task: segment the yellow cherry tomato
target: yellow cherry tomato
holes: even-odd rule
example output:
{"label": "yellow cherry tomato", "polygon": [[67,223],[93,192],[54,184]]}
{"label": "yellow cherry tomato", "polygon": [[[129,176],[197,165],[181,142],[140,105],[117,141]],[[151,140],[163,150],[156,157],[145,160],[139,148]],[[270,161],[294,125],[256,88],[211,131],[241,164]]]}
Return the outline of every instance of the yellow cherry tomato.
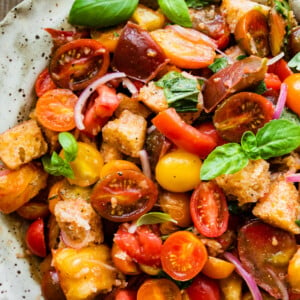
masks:
{"label": "yellow cherry tomato", "polygon": [[214,279],[221,279],[226,278],[232,273],[235,268],[235,266],[231,263],[222,259],[216,257],[210,256],[209,256],[202,270],[202,274],[203,273],[207,276]]}
{"label": "yellow cherry tomato", "polygon": [[299,275],[300,271],[300,248],[299,248],[290,261],[288,267],[288,281],[293,291],[300,293],[300,279]]}
{"label": "yellow cherry tomato", "polygon": [[193,154],[180,149],[178,149],[167,154],[161,158],[156,166],[155,172],[156,174],[156,179],[161,186],[165,189],[172,192],[184,192],[189,191],[193,189],[197,186],[200,181],[200,170],[202,162],[199,157]]}

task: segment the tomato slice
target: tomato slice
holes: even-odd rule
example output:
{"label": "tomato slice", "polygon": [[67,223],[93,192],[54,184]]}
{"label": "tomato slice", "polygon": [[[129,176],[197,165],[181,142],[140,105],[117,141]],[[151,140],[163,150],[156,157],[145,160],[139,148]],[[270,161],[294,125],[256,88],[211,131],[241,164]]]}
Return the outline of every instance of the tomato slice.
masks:
{"label": "tomato slice", "polygon": [[248,92],[242,92],[233,95],[224,101],[216,110],[213,119],[214,124],[220,135],[226,140],[233,142],[240,142],[242,136],[245,131],[251,131],[256,133],[258,129],[262,127],[273,118],[274,106],[269,100],[259,94]]}
{"label": "tomato slice", "polygon": [[178,114],[174,108],[168,108],[160,113],[152,119],[152,123],[156,126],[156,128],[177,146],[187,151],[197,155],[201,157],[201,158],[205,158],[217,145],[214,139],[202,133],[192,126],[184,122]]}
{"label": "tomato slice", "polygon": [[53,89],[43,94],[38,100],[36,106],[36,116],[39,123],[43,126],[51,130],[60,132],[67,131],[71,130],[75,128],[74,109],[76,103],[79,98],[71,91],[67,89]]}
{"label": "tomato slice", "polygon": [[281,81],[277,75],[273,73],[266,73],[265,76],[264,81],[266,85],[267,89],[281,90],[280,89],[281,85]]}
{"label": "tomato slice", "polygon": [[55,51],[51,59],[49,69],[50,74],[53,80],[59,87],[66,88],[73,90],[81,90],[88,86],[92,82],[106,73],[108,69],[110,60],[109,52],[102,44],[95,40],[89,39],[77,39],[62,45]]}
{"label": "tomato slice", "polygon": [[197,236],[190,232],[186,231],[178,231],[171,234],[164,243],[162,247],[161,254],[161,259],[163,271],[176,280],[185,281],[189,280],[196,276],[202,269],[208,258],[207,254],[207,250],[202,242]]}
{"label": "tomato slice", "polygon": [[52,79],[49,73],[48,68],[45,68],[39,75],[35,83],[35,91],[38,97],[41,97],[45,92],[49,90],[54,89],[57,87],[53,80]]}
{"label": "tomato slice", "polygon": [[277,299],[282,298],[281,292],[278,286],[278,282],[282,281],[282,285],[285,285],[284,279],[287,274],[288,263],[296,251],[297,247],[294,235],[291,234],[286,231],[271,226],[260,221],[254,221],[242,227],[238,234],[238,250],[239,256],[244,268],[254,277],[258,285],[264,289]]}
{"label": "tomato slice", "polygon": [[158,192],[155,184],[150,179],[140,172],[132,170],[123,170],[108,175],[96,184],[91,195],[91,203],[95,210],[103,217],[112,221],[121,222],[134,220],[151,209],[157,200]]}
{"label": "tomato slice", "polygon": [[118,230],[114,236],[114,241],[118,246],[122,250],[126,252],[135,262],[149,266],[159,267],[161,264],[160,254],[161,256],[162,241],[159,235],[158,227],[153,225],[153,226],[144,225],[137,227],[134,233],[128,231],[130,226],[128,223],[124,223],[119,226]]}
{"label": "tomato slice", "polygon": [[276,62],[268,67],[268,71],[269,73],[273,73],[277,75],[281,81],[283,81],[288,77],[293,74],[293,71],[289,68],[288,64],[284,59],[280,59],[280,60]]}
{"label": "tomato slice", "polygon": [[217,237],[223,234],[226,230],[228,226],[228,222],[229,216],[227,204],[226,199],[224,193],[221,188],[219,188],[217,184],[211,181],[209,182],[201,182],[198,186],[194,191],[191,198],[190,207],[191,216],[195,226],[199,232],[205,236],[210,237]]}

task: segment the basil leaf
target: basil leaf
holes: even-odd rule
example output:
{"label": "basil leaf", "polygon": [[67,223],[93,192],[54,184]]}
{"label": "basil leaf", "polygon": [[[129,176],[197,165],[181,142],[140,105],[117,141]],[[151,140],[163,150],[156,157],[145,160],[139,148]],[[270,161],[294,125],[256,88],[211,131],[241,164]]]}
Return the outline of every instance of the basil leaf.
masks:
{"label": "basil leaf", "polygon": [[262,94],[266,92],[267,90],[267,89],[266,85],[264,81],[260,81],[253,90],[253,92],[261,95]]}
{"label": "basil leaf", "polygon": [[241,145],[242,149],[246,152],[248,158],[254,160],[259,159],[260,157],[259,150],[257,146],[257,142],[256,137],[254,133],[250,131],[248,131],[244,133],[241,140]]}
{"label": "basil leaf", "polygon": [[226,67],[227,67],[228,63],[228,61],[226,57],[222,57],[220,58],[216,58],[213,63],[208,66],[208,68],[214,72],[215,73]]}
{"label": "basil leaf", "polygon": [[186,3],[189,8],[201,8],[210,4],[211,4],[212,1],[210,0],[186,0]]}
{"label": "basil leaf", "polygon": [[236,60],[242,60],[248,57],[247,55],[240,55],[236,57]]}
{"label": "basil leaf", "polygon": [[42,161],[43,165],[45,171],[50,174],[56,176],[64,176],[70,178],[74,178],[74,173],[70,165],[67,161],[63,159],[55,152],[53,152],[51,157],[47,156],[42,157]]}
{"label": "basil leaf", "polygon": [[247,165],[249,160],[247,155],[239,144],[235,143],[228,143],[214,149],[208,156],[204,161],[201,167],[200,176],[201,180],[209,180],[223,174],[232,174],[237,172],[243,168]]}
{"label": "basil leaf", "polygon": [[257,144],[261,158],[266,159],[283,155],[289,153],[295,149],[300,146],[300,127],[294,123],[290,121],[282,119],[274,120],[267,123],[265,126],[258,130],[256,137],[257,141]]}
{"label": "basil leaf", "polygon": [[300,219],[299,219],[295,221],[296,225],[300,227]]}
{"label": "basil leaf", "polygon": [[70,24],[75,25],[79,25],[96,28],[100,28],[112,26],[116,25],[129,19],[138,5],[139,0],[75,0],[72,6],[70,11],[68,20]]}
{"label": "basil leaf", "polygon": [[137,226],[145,225],[162,223],[170,221],[174,223],[177,223],[177,221],[170,217],[170,215],[166,213],[158,212],[150,212],[146,214],[145,214],[140,217],[139,218],[136,223]]}
{"label": "basil leaf", "polygon": [[192,27],[192,23],[190,15],[188,9],[188,7],[184,0],[158,0],[158,3],[164,15],[171,21],[176,24],[178,24],[185,27]]}
{"label": "basil leaf", "polygon": [[300,71],[300,52],[299,52],[288,62],[288,66],[292,68],[294,68],[298,71]]}
{"label": "basil leaf", "polygon": [[275,0],[274,2],[274,6],[275,10],[279,13],[286,19],[290,18],[289,17],[289,13],[290,9],[288,2],[285,0]]}
{"label": "basil leaf", "polygon": [[58,136],[59,143],[60,143],[64,151],[64,156],[67,162],[69,162],[74,161],[77,155],[78,151],[78,146],[77,142],[75,138],[71,133],[67,132],[60,132]]}
{"label": "basil leaf", "polygon": [[296,124],[296,125],[300,126],[300,120],[299,116],[290,110],[286,108],[284,108],[280,117],[280,119],[283,119],[288,120]]}

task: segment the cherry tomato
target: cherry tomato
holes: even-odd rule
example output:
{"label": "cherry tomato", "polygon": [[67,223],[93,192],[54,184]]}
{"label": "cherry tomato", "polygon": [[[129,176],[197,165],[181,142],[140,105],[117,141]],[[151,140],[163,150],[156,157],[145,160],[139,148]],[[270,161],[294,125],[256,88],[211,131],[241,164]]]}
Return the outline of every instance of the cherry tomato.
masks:
{"label": "cherry tomato", "polygon": [[149,279],[144,282],[140,287],[137,294],[137,300],[181,300],[181,294],[179,289],[175,283],[170,280],[163,278],[159,279]]}
{"label": "cherry tomato", "polygon": [[293,256],[297,249],[295,238],[293,235],[281,229],[273,227],[260,221],[255,221],[243,226],[238,233],[238,253],[243,266],[254,278],[257,284],[277,299],[282,298],[281,290],[278,287],[278,281],[282,281],[282,286],[286,283],[282,280],[287,274],[288,265],[290,260]]}
{"label": "cherry tomato", "polygon": [[39,98],[37,102],[35,111],[38,122],[43,126],[51,130],[60,132],[67,131],[71,130],[75,128],[74,109],[76,103],[78,99],[78,97],[68,89],[54,89],[46,92]]}
{"label": "cherry tomato", "polygon": [[40,73],[36,80],[35,85],[35,91],[38,97],[41,97],[45,92],[49,90],[54,89],[57,87],[53,80],[52,79],[49,73],[48,68],[46,68]]}
{"label": "cherry tomato", "polygon": [[286,27],[287,25],[285,20],[283,16],[274,8],[272,8],[269,13],[268,18],[270,28],[269,37],[269,42],[271,53],[274,56],[278,55],[282,50],[284,46],[284,42],[286,34]]}
{"label": "cherry tomato", "polygon": [[217,146],[219,146],[225,144],[226,142],[219,134],[212,122],[204,122],[199,125],[195,126],[200,132],[212,138],[215,142]]}
{"label": "cherry tomato", "polygon": [[136,299],[137,295],[137,292],[132,290],[124,289],[118,291],[117,292],[115,296],[115,300],[136,300],[137,298]]}
{"label": "cherry tomato", "polygon": [[217,237],[223,234],[226,230],[228,226],[228,222],[229,216],[227,204],[226,199],[224,193],[221,188],[219,188],[217,184],[211,181],[209,182],[201,182],[198,186],[194,191],[191,198],[190,207],[191,216],[194,224],[198,231],[205,236],[210,237]]}
{"label": "cherry tomato", "polygon": [[96,184],[91,195],[91,203],[95,210],[103,217],[112,221],[121,222],[134,220],[151,209],[157,200],[158,191],[154,183],[142,173],[134,170],[125,170],[113,173],[108,175]]}
{"label": "cherry tomato", "polygon": [[268,71],[269,73],[273,73],[277,75],[281,81],[283,81],[289,76],[293,74],[293,71],[289,68],[288,64],[284,59],[280,59],[280,60],[276,62],[268,67]]}
{"label": "cherry tomato", "polygon": [[49,69],[50,74],[53,80],[59,87],[66,88],[73,90],[81,90],[88,86],[92,82],[106,73],[109,66],[110,59],[109,56],[109,51],[100,43],[95,40],[89,39],[77,39],[60,46],[54,53],[51,59]]}
{"label": "cherry tomato", "polygon": [[205,247],[201,240],[197,236],[190,232],[186,231],[178,231],[171,234],[164,243],[161,250],[161,259],[163,271],[167,273],[171,277],[176,280],[185,281],[189,280],[196,276],[202,269],[207,260],[207,252]]}
{"label": "cherry tomato", "polygon": [[300,116],[300,103],[299,99],[300,85],[300,75],[299,73],[295,73],[286,78],[283,82],[287,84],[287,95],[286,104],[289,108]]}
{"label": "cherry tomato", "polygon": [[267,89],[281,90],[280,89],[281,85],[281,81],[277,75],[273,73],[266,73],[265,76],[264,81],[266,85]]}
{"label": "cherry tomato", "polygon": [[258,129],[262,127],[273,118],[274,108],[272,103],[264,97],[258,94],[249,92],[242,92],[233,95],[225,100],[216,110],[213,119],[214,124],[220,135],[226,140],[233,142],[239,142],[244,132],[249,130],[256,133]]}
{"label": "cherry tomato", "polygon": [[44,202],[31,201],[26,203],[16,211],[18,215],[25,219],[30,220],[35,220],[39,218],[43,218],[47,216],[48,216],[49,212],[48,204],[45,202]]}
{"label": "cherry tomato", "polygon": [[226,278],[234,271],[235,267],[233,264],[217,257],[209,256],[207,261],[204,266],[202,270],[202,273],[211,278],[216,279],[221,279]]}
{"label": "cherry tomato", "polygon": [[186,290],[190,300],[220,300],[221,298],[220,288],[219,287],[217,281],[214,280],[207,277],[203,275],[198,275],[193,281],[192,283]]}
{"label": "cherry tomato", "polygon": [[246,13],[244,16],[240,18],[236,25],[234,34],[236,40],[242,49],[250,55],[256,55],[262,57],[266,57],[269,53],[269,31],[267,21],[267,19],[263,13],[256,9],[253,9]]}
{"label": "cherry tomato", "polygon": [[300,249],[297,250],[297,251],[289,262],[288,269],[288,280],[290,287],[291,285],[292,290],[297,292],[300,293],[300,280],[299,276],[300,268]]}
{"label": "cherry tomato", "polygon": [[49,300],[53,299],[58,300],[64,300],[66,299],[64,294],[60,286],[58,274],[54,268],[51,268],[44,273],[42,277],[41,284],[41,289],[44,297]]}
{"label": "cherry tomato", "polygon": [[129,227],[129,223],[124,223],[119,226],[119,228],[114,237],[114,242],[124,251],[135,261],[141,264],[152,266],[160,266],[161,262],[160,257],[162,245],[162,241],[159,235],[157,226],[150,226],[144,225],[137,227],[136,232],[132,233],[128,231]]}
{"label": "cherry tomato", "polygon": [[168,108],[160,113],[152,119],[152,123],[156,126],[156,128],[176,145],[181,148],[187,151],[199,156],[201,158],[205,158],[216,146],[215,141],[210,137],[200,132],[195,128],[193,126],[189,125],[182,120],[174,108]]}
{"label": "cherry tomato", "polygon": [[44,223],[43,219],[40,218],[30,224],[29,228],[27,230],[25,239],[26,241],[27,248],[35,255],[42,257],[46,257],[46,247],[45,240],[44,227]]}
{"label": "cherry tomato", "polygon": [[134,163],[126,160],[111,160],[102,167],[100,174],[100,178],[102,179],[108,175],[112,173],[113,173],[124,170],[130,170],[141,171]]}
{"label": "cherry tomato", "polygon": [[[202,39],[198,39],[193,40],[187,36],[187,37],[182,34],[180,34],[171,27],[167,27],[169,28],[160,29],[153,31],[150,33],[153,38],[163,50],[165,54],[170,60],[173,64],[181,68],[195,69],[207,67],[209,65],[213,63],[216,54],[213,47],[207,44],[207,42]],[[193,31],[193,33],[198,31],[191,29],[182,29],[188,32]]]}

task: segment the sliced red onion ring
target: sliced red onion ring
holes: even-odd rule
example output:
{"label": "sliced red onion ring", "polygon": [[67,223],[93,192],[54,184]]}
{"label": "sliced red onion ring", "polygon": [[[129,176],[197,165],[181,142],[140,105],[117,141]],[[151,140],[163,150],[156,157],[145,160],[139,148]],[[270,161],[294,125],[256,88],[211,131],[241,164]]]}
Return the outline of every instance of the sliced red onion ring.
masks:
{"label": "sliced red onion ring", "polygon": [[275,63],[280,60],[280,59],[284,57],[284,52],[280,52],[279,54],[274,57],[270,59],[268,59],[267,65],[269,66]]}
{"label": "sliced red onion ring", "polygon": [[285,177],[287,182],[300,182],[300,173],[296,173],[288,175]]}
{"label": "sliced red onion ring", "polygon": [[267,269],[269,273],[272,277],[276,283],[281,293],[282,297],[279,299],[284,300],[289,300],[289,296],[288,294],[287,287],[285,285],[279,278],[271,268],[267,268]]}
{"label": "sliced red onion ring", "polygon": [[282,83],[280,89],[280,91],[278,99],[274,113],[273,118],[274,119],[279,119],[281,115],[284,108],[287,96],[287,85],[286,83]]}
{"label": "sliced red onion ring", "polygon": [[79,241],[78,241],[71,239],[65,231],[61,230],[60,235],[61,240],[62,240],[65,245],[71,248],[78,249],[82,248],[88,245],[90,236],[88,232],[86,232],[86,234],[83,240]]}
{"label": "sliced red onion ring", "polygon": [[151,125],[151,126],[147,128],[147,134],[151,134],[152,132],[156,130],[156,126],[155,125]]}
{"label": "sliced red onion ring", "polygon": [[240,274],[247,284],[252,295],[253,296],[253,300],[263,300],[262,296],[254,279],[242,266],[240,261],[232,254],[228,252],[225,252],[224,255],[225,258],[229,261],[235,265],[237,273]]}
{"label": "sliced red onion ring", "polygon": [[144,175],[151,179],[151,169],[150,165],[149,158],[148,154],[146,150],[141,150],[140,152],[139,150],[140,161],[141,159],[141,164]]}
{"label": "sliced red onion ring", "polygon": [[80,130],[84,130],[85,128],[83,121],[84,115],[83,117],[82,111],[89,97],[99,86],[104,84],[114,79],[116,79],[126,77],[126,74],[121,72],[117,72],[115,73],[109,73],[103,76],[96,80],[87,87],[84,90],[79,97],[74,109],[74,115],[76,127]]}
{"label": "sliced red onion ring", "polygon": [[132,95],[134,97],[136,97],[138,93],[138,90],[131,80],[128,78],[124,78],[122,81],[124,87],[126,87]]}

